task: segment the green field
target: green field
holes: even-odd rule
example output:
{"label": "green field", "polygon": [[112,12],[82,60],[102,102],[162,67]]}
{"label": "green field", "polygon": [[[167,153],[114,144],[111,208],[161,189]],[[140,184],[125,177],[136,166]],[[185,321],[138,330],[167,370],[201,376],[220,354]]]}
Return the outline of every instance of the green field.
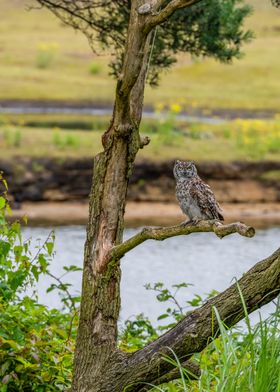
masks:
{"label": "green field", "polygon": [[[109,103],[113,100],[115,83],[108,75],[108,63],[110,56],[93,54],[85,37],[81,34],[65,26],[47,10],[25,10],[25,0],[0,0],[0,99],[86,101]],[[279,112],[280,102],[280,57],[279,53],[280,39],[279,9],[272,8],[270,0],[248,0],[249,3],[255,6],[255,12],[248,20],[248,26],[256,32],[256,39],[244,47],[245,57],[241,60],[236,60],[233,65],[223,65],[210,60],[193,61],[187,56],[180,56],[177,64],[170,72],[163,75],[160,87],[156,89],[147,88],[146,99],[147,104],[178,102],[188,108],[210,108],[272,109]]]}
{"label": "green field", "polygon": [[[144,120],[141,127],[142,134],[151,137],[151,143],[138,153],[138,159],[164,160],[178,158],[200,161],[212,160],[219,161],[248,160],[257,160],[261,159],[274,160],[280,160],[280,118],[268,121],[262,120],[237,120],[215,125],[181,122],[177,122],[174,114],[170,114],[167,118],[159,120]],[[29,156],[38,157],[45,156],[61,158],[73,157],[77,158],[86,157],[91,157],[102,150],[101,136],[109,121],[107,117],[94,119],[90,117],[63,116],[55,115],[45,117],[28,115],[30,116],[19,116],[16,121],[8,121],[8,117],[0,117],[0,140],[1,158],[5,159],[14,158],[18,156]]]}

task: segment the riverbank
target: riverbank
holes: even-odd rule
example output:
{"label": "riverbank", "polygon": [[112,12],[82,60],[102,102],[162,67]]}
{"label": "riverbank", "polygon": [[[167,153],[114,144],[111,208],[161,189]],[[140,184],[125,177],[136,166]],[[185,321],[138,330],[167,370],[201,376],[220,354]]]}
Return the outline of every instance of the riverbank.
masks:
{"label": "riverbank", "polygon": [[[26,216],[28,219],[28,225],[56,226],[61,225],[83,225],[87,223],[88,217],[88,204],[85,202],[71,202],[43,202],[35,203],[27,202],[22,204],[21,208],[13,211],[13,219],[20,219]],[[170,203],[156,202],[152,203],[144,202],[128,202],[126,207],[125,218],[125,223],[126,227],[135,227],[147,225],[169,225],[178,224],[187,218],[182,214],[178,205],[174,203]],[[280,225],[280,203],[256,203],[252,204],[246,203],[224,203],[222,206],[226,222],[241,221],[258,228],[262,228]]]}
{"label": "riverbank", "polygon": [[[18,157],[16,159],[0,160],[0,169],[9,185],[9,194],[10,200],[15,208],[19,207],[22,203],[35,202],[51,203],[56,202],[83,202],[87,201],[92,181],[92,158],[69,158],[65,159]],[[196,161],[199,174],[211,187],[220,203],[250,204],[280,203],[280,161],[266,161],[248,162],[244,161],[226,162],[203,162]],[[128,201],[133,202],[158,203],[176,203],[175,192],[175,182],[173,172],[174,160],[157,161],[147,160],[137,160],[133,171],[128,190]]]}

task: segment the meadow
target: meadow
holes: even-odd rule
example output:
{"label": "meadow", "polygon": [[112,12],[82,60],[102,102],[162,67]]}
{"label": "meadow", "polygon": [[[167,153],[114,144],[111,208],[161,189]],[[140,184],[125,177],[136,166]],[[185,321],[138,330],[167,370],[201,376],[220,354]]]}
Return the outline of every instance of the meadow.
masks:
{"label": "meadow", "polygon": [[[0,100],[29,100],[82,101],[104,103],[112,103],[114,95],[115,81],[107,75],[111,53],[103,53],[97,46],[95,54],[90,48],[86,39],[82,34],[62,25],[49,11],[42,9],[26,10],[26,3],[22,0],[1,0],[0,25]],[[279,111],[280,103],[279,91],[280,87],[280,58],[277,54],[277,49],[280,45],[279,10],[271,6],[270,0],[247,0],[256,10],[247,20],[247,27],[254,31],[256,38],[244,47],[244,57],[230,65],[220,64],[210,59],[193,59],[186,55],[178,57],[178,62],[170,71],[162,75],[160,87],[155,89],[147,88],[146,95],[146,105],[153,105],[158,102],[171,103],[178,100],[190,109],[202,108],[209,112],[214,109],[246,109]]]}
{"label": "meadow", "polygon": [[[219,124],[191,123],[184,121],[176,121],[176,113],[171,110],[158,120],[152,119],[144,119],[141,126],[141,133],[150,137],[151,143],[145,148],[139,151],[138,159],[161,160],[180,158],[198,161],[209,160],[222,161],[245,160],[257,160],[261,159],[280,160],[280,119],[276,118],[272,120],[258,120],[240,119],[229,121]],[[110,119],[103,117],[93,118],[89,116],[33,115],[24,115],[12,116],[0,116],[0,138],[1,158],[6,159],[13,158],[17,156],[28,156],[35,157],[46,156],[58,158],[74,158],[91,157],[102,150],[101,137]],[[180,105],[174,106],[174,110]]]}

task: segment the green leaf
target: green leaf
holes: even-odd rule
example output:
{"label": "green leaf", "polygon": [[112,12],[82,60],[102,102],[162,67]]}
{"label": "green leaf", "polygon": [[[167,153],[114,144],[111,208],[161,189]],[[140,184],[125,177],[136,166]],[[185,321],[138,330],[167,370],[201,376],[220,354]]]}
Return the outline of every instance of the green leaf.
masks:
{"label": "green leaf", "polygon": [[51,256],[52,256],[54,247],[54,242],[47,242],[45,245],[47,249],[48,255]]}
{"label": "green leaf", "polygon": [[0,197],[0,210],[4,208],[5,208],[6,202],[5,198],[4,197]]}
{"label": "green leaf", "polygon": [[38,258],[38,262],[40,266],[43,273],[45,273],[49,264],[44,255],[43,254],[39,254]]}
{"label": "green leaf", "polygon": [[157,319],[158,321],[166,318],[170,316],[167,314],[164,314],[160,315]]}
{"label": "green leaf", "polygon": [[38,268],[34,265],[33,265],[31,269],[31,271],[36,281],[38,282],[39,276]]}
{"label": "green leaf", "polygon": [[21,270],[16,272],[15,272],[9,282],[10,286],[11,286],[12,290],[16,291],[18,287],[22,285],[25,279],[26,279],[27,273],[26,271]]}
{"label": "green leaf", "polygon": [[0,340],[0,347],[3,348],[11,348],[16,351],[20,350],[21,347],[20,346],[16,341],[12,340],[6,340],[2,339],[2,344]]}
{"label": "green leaf", "polygon": [[71,272],[82,271],[82,268],[78,267],[74,265],[70,265],[72,266],[64,266],[63,269],[68,272]]}
{"label": "green leaf", "polygon": [[5,258],[6,258],[9,252],[11,247],[9,243],[10,242],[8,242],[1,240],[0,241],[0,255],[4,257]]}
{"label": "green leaf", "polygon": [[14,253],[16,257],[16,258],[18,262],[23,251],[23,246],[19,245],[15,246],[14,247]]}

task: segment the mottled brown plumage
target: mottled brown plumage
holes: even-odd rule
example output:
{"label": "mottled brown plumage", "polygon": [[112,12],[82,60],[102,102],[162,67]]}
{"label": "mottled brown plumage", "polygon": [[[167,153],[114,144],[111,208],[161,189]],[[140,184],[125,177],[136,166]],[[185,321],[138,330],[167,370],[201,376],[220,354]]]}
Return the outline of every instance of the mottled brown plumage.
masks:
{"label": "mottled brown plumage", "polygon": [[216,199],[214,194],[209,186],[201,180],[197,173],[197,170],[193,162],[176,161],[174,167],[174,174],[176,181],[176,197],[183,212],[192,220],[206,220],[213,219],[224,220],[219,204]]}

